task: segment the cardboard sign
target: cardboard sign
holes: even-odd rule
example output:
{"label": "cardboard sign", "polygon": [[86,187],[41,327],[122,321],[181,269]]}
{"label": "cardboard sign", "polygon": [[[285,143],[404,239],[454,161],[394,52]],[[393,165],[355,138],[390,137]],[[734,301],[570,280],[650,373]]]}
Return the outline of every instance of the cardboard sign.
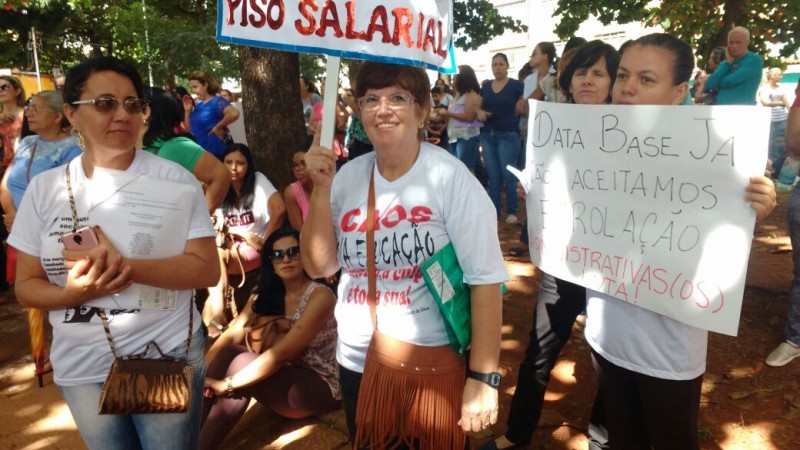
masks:
{"label": "cardboard sign", "polygon": [[452,4],[450,0],[387,0],[379,2],[363,0],[219,0],[218,5],[217,41],[297,52],[311,53],[423,67],[448,73],[456,72],[452,48]]}
{"label": "cardboard sign", "polygon": [[590,288],[693,326],[730,335],[737,333],[755,216],[745,197],[749,177],[764,174],[770,121],[769,108],[750,106],[631,106],[559,104],[531,101],[527,148],[527,165],[522,179],[528,190],[527,205],[531,260],[545,272]]}

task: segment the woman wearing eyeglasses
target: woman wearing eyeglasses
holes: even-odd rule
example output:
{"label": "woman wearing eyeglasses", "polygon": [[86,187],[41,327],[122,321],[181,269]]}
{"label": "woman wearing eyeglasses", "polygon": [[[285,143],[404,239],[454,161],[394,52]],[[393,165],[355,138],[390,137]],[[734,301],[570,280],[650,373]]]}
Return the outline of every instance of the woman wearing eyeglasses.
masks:
{"label": "woman wearing eyeglasses", "polygon": [[[347,162],[335,176],[335,156],[330,149],[314,145],[306,155],[307,170],[314,182],[309,213],[301,234],[301,253],[306,271],[313,277],[326,277],[342,269],[335,312],[339,338],[337,356],[348,427],[356,447],[387,448],[397,444],[421,449],[464,449],[466,432],[484,430],[497,420],[501,310],[500,285],[507,277],[498,240],[494,208],[485,191],[465,165],[448,152],[424,141],[423,133],[430,108],[430,82],[424,69],[365,61],[359,70],[356,91],[363,126],[376,151]],[[451,350],[440,310],[421,277],[422,265],[448,244],[452,243],[471,295],[472,324],[472,345],[468,360]],[[389,352],[403,364],[390,367],[378,362],[383,344],[403,352]],[[434,363],[415,371],[417,356]],[[371,296],[370,278],[374,278],[376,288]],[[382,378],[382,367],[393,374]],[[372,321],[371,302],[374,306],[376,324]],[[368,258],[373,246],[375,259]]]}
{"label": "woman wearing eyeglasses", "polygon": [[0,148],[2,148],[2,163],[0,163],[0,168],[4,168],[12,161],[18,140],[19,140],[23,121],[23,109],[25,105],[25,91],[21,83],[17,78],[3,74],[0,78]]}
{"label": "woman wearing eyeglasses", "polygon": [[[208,325],[211,336],[215,338],[219,336],[228,320],[226,313],[226,302],[236,302],[227,306],[240,312],[258,280],[258,269],[261,263],[261,253],[264,239],[285,223],[286,207],[281,194],[263,174],[257,171],[249,148],[243,144],[231,144],[224,153],[223,162],[230,172],[231,178],[230,186],[221,206],[214,213],[217,228],[225,230],[229,239],[219,243],[220,262],[224,265],[218,285],[209,290],[209,297],[203,312],[204,322]],[[233,287],[233,299],[226,293]]]}
{"label": "woman wearing eyeglasses", "polygon": [[[92,449],[122,448],[193,449],[198,445],[201,402],[193,401],[186,413],[165,414],[101,415],[97,413],[102,387],[114,357],[109,340],[113,340],[117,356],[141,354],[152,340],[169,356],[186,361],[195,370],[191,398],[200,399],[205,371],[200,319],[191,303],[193,289],[213,285],[219,277],[219,264],[211,225],[201,189],[190,173],[173,163],[134,148],[147,110],[141,78],[134,67],[113,57],[100,57],[87,60],[68,70],[64,87],[64,111],[85,151],[66,166],[49,170],[32,179],[19,208],[8,243],[18,249],[16,296],[23,305],[47,310],[53,327],[52,362],[55,383],[64,397],[86,445]],[[124,174],[142,174],[185,185],[190,193],[188,231],[174,238],[186,243],[182,255],[159,259],[136,259],[123,257],[93,218],[96,205],[105,204],[103,179],[113,179]],[[90,234],[75,243],[87,244],[83,250],[66,251],[61,234],[73,230],[75,218],[95,231],[97,243],[89,246]],[[156,296],[162,292],[174,299],[174,307],[162,305]],[[105,333],[102,317],[106,315],[110,337]],[[161,202],[161,197],[140,199],[146,202]],[[144,286],[130,290],[132,281]],[[158,353],[151,348],[148,357],[156,357]]]}
{"label": "woman wearing eyeglasses", "polygon": [[323,413],[340,407],[341,397],[335,358],[336,346],[336,323],[332,314],[336,300],[329,288],[311,280],[304,270],[300,259],[299,232],[290,228],[281,228],[270,235],[265,243],[258,287],[243,310],[206,354],[207,374],[200,447],[204,450],[217,448],[242,416],[252,396],[279,415],[290,418],[302,418]]}

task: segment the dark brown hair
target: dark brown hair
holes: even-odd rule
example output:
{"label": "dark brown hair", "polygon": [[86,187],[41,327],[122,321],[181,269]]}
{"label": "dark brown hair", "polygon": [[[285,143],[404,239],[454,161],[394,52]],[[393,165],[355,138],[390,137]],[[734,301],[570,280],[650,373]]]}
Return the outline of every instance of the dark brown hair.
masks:
{"label": "dark brown hair", "polygon": [[210,73],[203,71],[196,71],[189,76],[189,80],[194,80],[198,81],[207,85],[207,92],[212,95],[218,94],[221,89],[221,85]]}

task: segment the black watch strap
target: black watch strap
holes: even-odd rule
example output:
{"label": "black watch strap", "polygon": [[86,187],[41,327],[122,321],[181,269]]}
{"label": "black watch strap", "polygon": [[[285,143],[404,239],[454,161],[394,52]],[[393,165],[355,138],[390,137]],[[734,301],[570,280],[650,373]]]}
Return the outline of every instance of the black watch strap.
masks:
{"label": "black watch strap", "polygon": [[499,388],[501,380],[501,375],[499,372],[495,372],[485,373],[477,372],[467,369],[467,375],[468,377],[482,382],[494,388]]}

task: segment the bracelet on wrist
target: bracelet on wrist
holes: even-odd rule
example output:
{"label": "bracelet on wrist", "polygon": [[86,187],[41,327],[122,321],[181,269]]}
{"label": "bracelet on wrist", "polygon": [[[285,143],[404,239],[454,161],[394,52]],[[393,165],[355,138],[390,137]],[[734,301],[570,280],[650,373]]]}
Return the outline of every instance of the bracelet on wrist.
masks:
{"label": "bracelet on wrist", "polygon": [[223,379],[224,383],[225,381],[227,394],[228,397],[232,397],[234,394],[234,389],[232,381],[232,378],[229,376]]}

